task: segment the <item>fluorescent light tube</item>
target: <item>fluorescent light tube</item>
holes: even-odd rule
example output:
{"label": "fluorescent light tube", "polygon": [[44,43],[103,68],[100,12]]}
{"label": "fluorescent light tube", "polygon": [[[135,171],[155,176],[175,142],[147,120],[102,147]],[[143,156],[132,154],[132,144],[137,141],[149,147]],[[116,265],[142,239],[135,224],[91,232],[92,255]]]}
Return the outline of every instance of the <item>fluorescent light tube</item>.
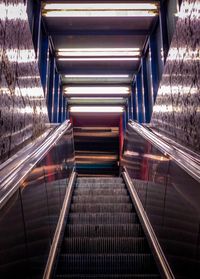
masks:
{"label": "fluorescent light tube", "polygon": [[66,78],[128,78],[131,76],[127,75],[65,75]]}
{"label": "fluorescent light tube", "polygon": [[58,50],[58,51],[63,52],[114,52],[112,51],[116,52],[120,52],[129,51],[129,52],[134,51],[140,51],[140,48],[61,48],[59,49]]}
{"label": "fluorescent light tube", "polygon": [[71,106],[69,109],[70,112],[85,113],[91,112],[96,113],[122,113],[124,111],[123,107],[108,106],[102,107],[104,106]]}
{"label": "fluorescent light tube", "polygon": [[109,10],[157,10],[158,8],[158,4],[156,3],[45,3],[43,9],[46,10],[94,10],[104,10],[102,11]]}
{"label": "fluorescent light tube", "polygon": [[43,16],[50,17],[60,17],[58,18],[65,17],[152,17],[157,16],[157,12],[155,11],[135,10],[123,10],[125,11],[115,10],[99,11],[93,10],[95,11],[89,10],[90,11],[82,10],[78,11],[78,10],[71,11],[63,10],[59,10],[55,11],[45,11],[43,12]]}
{"label": "fluorescent light tube", "polygon": [[157,2],[153,3],[43,3],[43,15],[47,17],[152,17],[158,15],[158,3]]}
{"label": "fluorescent light tube", "polygon": [[105,51],[99,52],[94,51],[88,52],[82,51],[78,52],[78,51],[67,52],[63,52],[59,51],[57,52],[57,56],[66,57],[74,57],[78,56],[82,57],[86,56],[86,57],[90,56],[91,57],[107,56],[111,57],[116,56],[139,56],[140,54],[140,52],[138,51],[129,51],[119,52],[112,50],[114,51],[106,52]]}
{"label": "fluorescent light tube", "polygon": [[137,61],[141,58],[137,57],[110,57],[104,58],[106,57],[100,57],[102,58],[96,57],[98,58],[58,58],[59,61]]}
{"label": "fluorescent light tube", "polygon": [[68,99],[73,100],[124,100],[124,98],[122,97],[102,97],[104,98],[100,97],[71,97]]}
{"label": "fluorescent light tube", "polygon": [[103,93],[112,94],[129,94],[130,92],[130,88],[128,87],[105,87],[107,86],[101,87],[96,87],[90,86],[92,87],[86,87],[75,86],[71,87],[66,87],[64,88],[64,92],[67,94],[94,94],[92,95],[101,94],[105,94]]}

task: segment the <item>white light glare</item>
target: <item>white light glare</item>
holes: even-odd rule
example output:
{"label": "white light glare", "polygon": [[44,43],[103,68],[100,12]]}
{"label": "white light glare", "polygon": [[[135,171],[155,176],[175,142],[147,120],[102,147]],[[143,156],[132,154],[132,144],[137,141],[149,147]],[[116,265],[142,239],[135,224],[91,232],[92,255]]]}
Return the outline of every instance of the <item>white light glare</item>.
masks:
{"label": "white light glare", "polygon": [[104,100],[102,101],[107,100],[124,100],[124,98],[122,97],[103,97],[105,98],[99,97],[70,97],[69,100]]}
{"label": "white light glare", "polygon": [[158,5],[155,3],[97,3],[74,3],[69,4],[67,3],[46,3],[43,7],[43,15],[49,17],[149,17],[156,16],[158,12]]}
{"label": "white light glare", "polygon": [[119,57],[111,58],[113,57],[106,58],[103,57],[99,58],[58,58],[59,61],[137,61],[141,58],[137,57]]}
{"label": "white light glare", "polygon": [[66,78],[128,78],[131,76],[127,75],[65,75]]}
{"label": "white light glare", "polygon": [[63,52],[114,52],[112,51],[120,52],[129,51],[127,52],[136,51],[140,51],[140,48],[62,48],[58,49],[58,51]]}
{"label": "white light glare", "polygon": [[135,10],[157,10],[158,6],[157,4],[153,3],[82,3],[84,4],[78,3],[79,4],[75,3],[46,3],[44,6],[44,10],[79,10],[77,11],[84,10],[98,10],[102,11],[109,10]]}
{"label": "white light glare", "polygon": [[87,57],[87,56],[91,57],[108,56],[112,57],[113,56],[138,56],[141,54],[140,51],[130,50],[130,51],[125,49],[123,50],[118,50],[120,51],[113,49],[107,50],[107,51],[103,49],[101,50],[91,49],[91,51],[85,50],[78,51],[78,48],[77,50],[69,51],[59,51],[57,52],[57,56],[66,57],[64,56],[72,57],[83,56]]}
{"label": "white light glare", "polygon": [[43,12],[43,16],[50,17],[153,17],[157,15],[158,14],[154,11],[144,11],[134,10],[130,11],[126,10],[122,11],[118,10],[102,11],[88,11],[84,10],[80,11],[65,11],[60,10],[56,11],[51,11]]}
{"label": "white light glare", "polygon": [[130,92],[130,88],[128,87],[83,87],[75,86],[73,87],[66,87],[64,88],[64,92],[67,94],[94,94],[92,95],[101,94],[129,94]]}
{"label": "white light glare", "polygon": [[69,110],[71,111],[69,112],[86,113],[90,112],[97,113],[122,113],[124,109],[122,108],[124,107],[106,106],[104,107],[100,106],[102,107],[94,106],[71,106]]}

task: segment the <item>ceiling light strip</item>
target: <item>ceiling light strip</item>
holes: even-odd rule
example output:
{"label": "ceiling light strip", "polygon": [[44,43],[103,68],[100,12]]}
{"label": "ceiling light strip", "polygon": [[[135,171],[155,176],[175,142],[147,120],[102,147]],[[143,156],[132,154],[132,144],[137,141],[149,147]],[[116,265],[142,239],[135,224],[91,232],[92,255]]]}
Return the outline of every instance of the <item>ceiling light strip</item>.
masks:
{"label": "ceiling light strip", "polygon": [[83,113],[83,112],[86,113],[90,112],[97,113],[122,113],[124,110],[124,108],[119,106],[88,106],[71,106],[69,109],[70,112]]}
{"label": "ceiling light strip", "polygon": [[110,56],[108,57],[117,56],[139,56],[141,53],[139,51],[127,52],[117,52],[113,51],[109,52],[76,52],[78,51],[72,52],[64,52],[58,51],[57,54],[57,56],[66,57],[74,57],[78,56],[82,57],[86,56],[86,57],[90,56],[88,57],[105,56]]}
{"label": "ceiling light strip", "polygon": [[70,87],[64,87],[64,92],[70,94],[74,94],[78,93],[85,94],[94,94],[111,93],[129,93],[130,91],[130,87],[126,86],[110,87],[112,86],[106,87],[107,86],[99,87],[94,86],[88,87],[74,86]]}
{"label": "ceiling light strip", "polygon": [[58,51],[63,52],[117,52],[136,51],[140,51],[140,48],[59,48]]}
{"label": "ceiling light strip", "polygon": [[130,76],[128,75],[65,75],[65,78],[130,78]]}
{"label": "ceiling light strip", "polygon": [[100,97],[70,97],[69,100],[104,100],[102,101],[107,100],[126,100],[122,97],[102,97],[104,98]]}
{"label": "ceiling light strip", "polygon": [[96,11],[96,10],[103,11],[107,10],[116,11],[133,10],[156,11],[158,8],[158,3],[154,2],[156,3],[44,3],[43,8],[45,10],[67,10],[71,11],[78,10],[76,11],[84,10],[89,11],[87,10]]}
{"label": "ceiling light strip", "polygon": [[137,61],[141,58],[137,57],[104,57],[98,58],[100,57],[94,58],[95,57],[90,58],[86,57],[88,58],[68,58],[62,57],[64,58],[58,58],[59,61]]}
{"label": "ceiling light strip", "polygon": [[48,17],[93,17],[153,17],[157,16],[157,12],[155,11],[142,11],[137,10],[133,11],[129,10],[120,11],[91,11],[93,10],[88,11],[84,10],[86,11],[80,10],[79,12],[78,10],[72,11],[59,10],[57,11],[43,11],[43,16]]}
{"label": "ceiling light strip", "polygon": [[64,95],[68,97],[77,96],[91,96],[95,98],[95,96],[126,96],[130,95],[130,92],[98,92],[100,93],[92,92],[86,92],[88,93],[82,92],[72,92],[74,93],[70,92],[71,93],[67,92],[64,92]]}

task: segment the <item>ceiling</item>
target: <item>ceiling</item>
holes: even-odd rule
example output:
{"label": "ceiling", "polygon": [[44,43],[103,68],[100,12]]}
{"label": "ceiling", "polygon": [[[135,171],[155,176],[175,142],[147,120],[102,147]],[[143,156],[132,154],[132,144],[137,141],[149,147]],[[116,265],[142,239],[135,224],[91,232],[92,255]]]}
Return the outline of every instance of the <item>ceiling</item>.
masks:
{"label": "ceiling", "polygon": [[[158,1],[129,1],[121,2],[122,5],[126,5],[125,15],[122,14],[124,7],[120,11],[116,11],[120,1],[109,1],[111,4],[107,10],[108,1],[101,1],[95,2],[101,4],[97,9],[95,7],[94,1],[88,1],[84,4],[92,3],[90,12],[88,7],[85,8],[83,1],[70,1],[70,4],[79,4],[71,7],[68,11],[63,5],[61,10],[59,4],[69,4],[69,1],[52,1],[48,0],[43,2],[43,18],[48,34],[52,37],[52,42],[56,57],[57,68],[62,77],[62,83],[65,89],[71,87],[75,90],[77,85],[79,89],[93,86],[108,87],[129,87],[129,91],[133,79],[138,70],[145,45],[149,35],[154,27],[157,20],[158,6],[153,16],[142,16],[149,4],[154,4],[158,5]],[[106,93],[98,95],[94,93],[87,94],[86,90],[82,91],[86,93],[79,94],[77,99],[73,101],[68,94],[69,102],[69,106],[77,105],[86,106],[90,106],[94,104],[100,106],[105,104],[111,106],[121,105],[123,107],[126,102],[128,95],[122,95],[121,101],[112,99],[106,100],[107,92],[109,97],[120,97],[120,94],[109,94],[104,87]],[[131,12],[127,7],[136,4],[144,4],[140,16],[126,16],[126,12]],[[83,122],[87,117],[80,117],[80,113],[73,112],[70,116],[77,117],[77,123]],[[54,4],[54,12],[60,12],[56,16],[47,12],[53,12],[47,8],[49,3]],[[102,12],[102,16],[93,16],[94,9],[98,11],[99,7]],[[135,51],[135,54],[127,54],[126,51]],[[97,117],[99,124],[101,118]],[[83,9],[87,14],[83,15]],[[64,53],[58,52],[60,49]],[[63,94],[67,94],[66,89]],[[116,122],[116,117],[112,117]],[[119,115],[121,111],[115,114]],[[116,12],[116,15],[111,14]],[[87,96],[89,98],[87,103]],[[108,123],[112,126],[112,123]]]}

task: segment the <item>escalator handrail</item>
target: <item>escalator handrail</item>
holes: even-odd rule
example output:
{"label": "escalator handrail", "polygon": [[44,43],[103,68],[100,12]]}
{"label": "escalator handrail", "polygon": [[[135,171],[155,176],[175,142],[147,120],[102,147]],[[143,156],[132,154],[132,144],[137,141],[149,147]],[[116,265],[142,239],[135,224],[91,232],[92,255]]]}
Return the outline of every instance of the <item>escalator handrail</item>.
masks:
{"label": "escalator handrail", "polygon": [[47,262],[43,276],[43,279],[48,279],[52,278],[52,275],[55,265],[56,258],[59,251],[59,243],[61,243],[61,238],[64,231],[64,227],[65,227],[68,214],[71,202],[72,194],[77,174],[73,169],[73,171],[70,177],[68,185],[66,191],[62,207],[56,229],[54,235],[49,254]]}
{"label": "escalator handrail", "polygon": [[132,198],[133,203],[139,218],[142,226],[149,243],[157,264],[162,277],[162,278],[169,279],[175,279],[175,278],[161,247],[147,215],[142,204],[135,188],[133,184],[126,168],[125,166],[124,168],[124,172],[123,170],[122,175]]}
{"label": "escalator handrail", "polygon": [[20,157],[18,161],[16,160],[14,168],[12,162],[6,165],[0,172],[0,210],[15,192],[18,188],[20,183],[35,166],[47,153],[58,141],[69,128],[70,130],[71,124],[69,120],[68,120],[62,124],[56,127],[52,132],[48,134],[48,136],[43,139],[39,146],[34,145],[29,149]]}
{"label": "escalator handrail", "polygon": [[198,158],[187,152],[186,152],[185,148],[180,149],[180,145],[176,145],[168,142],[142,125],[131,120],[130,119],[128,124],[131,128],[148,141],[150,142],[165,155],[167,155],[172,159],[183,169],[190,175],[199,182],[200,182],[200,161]]}

